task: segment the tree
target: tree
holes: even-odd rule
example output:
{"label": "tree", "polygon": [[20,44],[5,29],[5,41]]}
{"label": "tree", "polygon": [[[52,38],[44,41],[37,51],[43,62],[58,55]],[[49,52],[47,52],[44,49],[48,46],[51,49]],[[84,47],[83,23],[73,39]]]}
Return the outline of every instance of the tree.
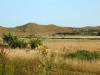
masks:
{"label": "tree", "polygon": [[11,33],[5,34],[4,32],[2,39],[4,40],[2,41],[6,43],[11,47],[15,40],[18,40],[18,36]]}
{"label": "tree", "polygon": [[20,47],[18,48],[23,48],[27,47],[27,44],[23,41],[25,40],[19,40],[17,35],[11,34],[13,33],[9,33],[7,34],[3,34],[3,37],[2,38],[5,43],[7,43],[10,48],[15,48]]}

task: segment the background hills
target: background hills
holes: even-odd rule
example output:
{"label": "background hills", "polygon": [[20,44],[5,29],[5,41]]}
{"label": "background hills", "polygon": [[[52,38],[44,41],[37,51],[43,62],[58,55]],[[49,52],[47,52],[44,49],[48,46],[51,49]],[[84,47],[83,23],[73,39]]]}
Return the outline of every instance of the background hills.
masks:
{"label": "background hills", "polygon": [[100,32],[100,26],[93,27],[89,26],[80,28],[68,27],[62,27],[51,24],[47,25],[41,25],[34,23],[27,23],[27,24],[20,26],[19,26],[12,28],[8,28],[0,26],[0,34],[5,33],[11,32],[19,34],[49,34],[64,33],[68,33],[66,34],[71,33],[69,34],[74,33],[79,34],[82,33],[80,34],[86,33],[87,33],[87,34],[92,32],[93,33],[98,34],[96,33]]}

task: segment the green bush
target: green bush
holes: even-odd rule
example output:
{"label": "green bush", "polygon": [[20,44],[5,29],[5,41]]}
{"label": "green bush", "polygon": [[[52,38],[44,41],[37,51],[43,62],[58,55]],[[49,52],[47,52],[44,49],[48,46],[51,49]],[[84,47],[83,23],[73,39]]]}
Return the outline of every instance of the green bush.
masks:
{"label": "green bush", "polygon": [[25,40],[19,40],[17,35],[11,34],[13,33],[9,33],[7,34],[3,34],[3,37],[2,38],[5,43],[7,43],[10,48],[18,48],[16,47],[21,48],[26,48],[27,46],[27,44],[23,41]]}
{"label": "green bush", "polygon": [[11,33],[7,33],[9,34],[3,34],[2,39],[3,39],[3,43],[6,43],[11,47],[14,41],[18,40],[18,36]]}
{"label": "green bush", "polygon": [[92,58],[95,59],[100,59],[100,51],[93,51],[95,52],[91,52]]}
{"label": "green bush", "polygon": [[18,40],[14,41],[11,47],[12,48],[18,48],[16,47],[21,48],[26,48],[27,46],[27,44],[23,41],[25,40]]}
{"label": "green bush", "polygon": [[91,52],[86,50],[78,50],[78,51],[71,53],[68,54],[64,53],[62,57],[65,59],[68,58],[72,58],[73,59],[74,58],[84,60],[91,60],[96,59],[97,60],[98,59],[99,61],[100,57],[100,51],[95,51]]}
{"label": "green bush", "polygon": [[42,40],[39,38],[35,38],[37,39],[33,39],[30,41],[30,45],[32,49],[33,49],[41,45],[42,45]]}
{"label": "green bush", "polygon": [[84,59],[88,60],[92,59],[92,57],[91,52],[84,50],[78,50],[76,53],[76,58],[84,60]]}

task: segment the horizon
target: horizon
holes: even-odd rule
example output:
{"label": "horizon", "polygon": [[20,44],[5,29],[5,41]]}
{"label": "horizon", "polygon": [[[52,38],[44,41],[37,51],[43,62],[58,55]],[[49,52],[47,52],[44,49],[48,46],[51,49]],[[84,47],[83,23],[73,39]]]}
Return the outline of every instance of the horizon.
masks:
{"label": "horizon", "polygon": [[81,28],[79,27],[94,26],[92,27],[96,26],[100,26],[100,0],[58,0],[60,1],[56,0],[27,0],[29,1],[25,0],[13,0],[15,1],[11,0],[10,1],[8,0],[1,0],[0,3],[0,26],[5,27],[12,27],[21,26],[28,23],[36,23],[40,25],[44,25],[53,24],[57,26],[66,27],[76,27]]}
{"label": "horizon", "polygon": [[[19,26],[22,26],[30,23],[36,24],[41,26],[41,25],[55,25],[55,26],[58,26],[58,25],[55,25],[55,24],[38,24],[39,23],[29,22],[29,23],[26,23],[22,25],[18,25],[14,27],[5,27],[5,26],[2,26],[0,25],[2,27],[4,27],[4,28],[14,28]],[[72,28],[97,27],[97,26],[72,27]],[[68,27],[68,26],[59,26],[59,27]],[[99,26],[99,25],[98,25]],[[70,27],[71,27],[71,26]]]}

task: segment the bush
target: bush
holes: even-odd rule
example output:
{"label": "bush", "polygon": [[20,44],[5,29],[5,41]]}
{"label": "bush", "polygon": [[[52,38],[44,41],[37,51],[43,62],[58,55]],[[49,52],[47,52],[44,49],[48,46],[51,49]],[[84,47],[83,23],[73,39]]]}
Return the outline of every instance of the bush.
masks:
{"label": "bush", "polygon": [[100,51],[93,51],[95,52],[91,52],[93,60],[94,59],[100,59]]}
{"label": "bush", "polygon": [[10,48],[18,48],[16,47],[21,48],[26,48],[27,46],[27,44],[23,41],[25,40],[19,40],[17,35],[15,35],[11,33],[7,34],[3,34],[3,37],[2,38],[5,43],[7,43]]}
{"label": "bush", "polygon": [[18,48],[16,47],[21,48],[26,48],[27,46],[27,44],[23,41],[25,40],[18,40],[14,41],[11,47],[12,48]]}
{"label": "bush", "polygon": [[9,34],[3,34],[2,40],[3,38],[3,43],[6,43],[11,47],[14,41],[18,40],[18,36],[11,33],[7,33]]}
{"label": "bush", "polygon": [[86,50],[78,50],[78,51],[71,53],[68,54],[64,53],[62,57],[65,59],[68,58],[72,58],[73,59],[74,58],[84,60],[90,60],[97,59],[95,60],[100,59],[100,51],[96,51],[90,52]]}
{"label": "bush", "polygon": [[92,57],[91,52],[84,50],[78,50],[76,53],[76,58],[84,60],[83,59],[89,60],[93,58]]}
{"label": "bush", "polygon": [[30,45],[32,49],[33,49],[41,45],[42,45],[42,40],[38,38],[34,39],[33,38],[30,42]]}

